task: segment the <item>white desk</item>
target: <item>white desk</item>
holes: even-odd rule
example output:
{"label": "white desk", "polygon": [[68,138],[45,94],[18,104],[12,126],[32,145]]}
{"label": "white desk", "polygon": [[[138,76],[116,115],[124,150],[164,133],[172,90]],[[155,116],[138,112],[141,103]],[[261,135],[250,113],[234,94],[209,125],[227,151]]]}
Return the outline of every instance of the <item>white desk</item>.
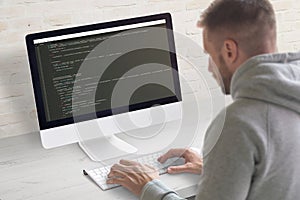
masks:
{"label": "white desk", "polygon": [[[82,173],[82,169],[99,165],[98,163],[92,162],[77,144],[69,145],[55,149],[47,150],[42,148],[38,132],[25,135],[0,140],[0,200],[64,200],[68,199],[77,200],[103,200],[107,199],[111,200],[126,199],[139,199],[122,187],[104,192],[86,177]],[[186,197],[194,195],[197,188],[195,184],[198,182],[199,176],[188,174],[182,175],[163,175],[160,179],[170,187],[175,189],[181,196]]]}

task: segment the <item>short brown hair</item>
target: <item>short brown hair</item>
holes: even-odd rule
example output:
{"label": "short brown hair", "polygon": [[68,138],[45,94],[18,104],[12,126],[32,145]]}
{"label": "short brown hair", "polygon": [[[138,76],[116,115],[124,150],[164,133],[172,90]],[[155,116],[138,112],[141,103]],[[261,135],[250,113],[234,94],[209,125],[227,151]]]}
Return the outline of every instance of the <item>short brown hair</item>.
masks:
{"label": "short brown hair", "polygon": [[206,28],[210,32],[216,33],[217,32],[221,33],[225,30],[231,33],[236,36],[237,40],[247,53],[251,54],[252,51],[258,51],[262,48],[261,45],[267,40],[273,39],[276,44],[276,21],[275,14],[272,4],[267,0],[215,0],[203,13],[199,22],[199,26]]}

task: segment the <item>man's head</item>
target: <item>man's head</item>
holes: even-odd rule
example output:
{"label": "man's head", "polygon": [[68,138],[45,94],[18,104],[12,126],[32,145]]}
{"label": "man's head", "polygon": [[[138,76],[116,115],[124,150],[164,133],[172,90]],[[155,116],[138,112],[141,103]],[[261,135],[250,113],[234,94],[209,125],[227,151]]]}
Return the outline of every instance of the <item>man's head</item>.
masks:
{"label": "man's head", "polygon": [[247,60],[254,56],[267,53],[273,53],[277,51],[276,42],[276,23],[275,14],[272,6],[268,0],[215,0],[203,13],[199,22],[198,23],[199,27],[203,28],[203,39],[205,51],[212,57],[210,63],[215,63],[215,67],[210,65],[209,69],[213,74],[215,78],[220,77],[218,81],[223,81],[225,93],[230,95],[230,85],[232,77],[237,68]]}

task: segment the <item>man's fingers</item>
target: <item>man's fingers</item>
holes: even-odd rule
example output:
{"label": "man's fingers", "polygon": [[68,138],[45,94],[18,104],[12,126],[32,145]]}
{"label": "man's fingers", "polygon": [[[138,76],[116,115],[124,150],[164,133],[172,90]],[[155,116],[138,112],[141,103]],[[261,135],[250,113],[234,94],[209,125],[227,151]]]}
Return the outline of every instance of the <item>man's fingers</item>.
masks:
{"label": "man's fingers", "polygon": [[[111,172],[109,173],[110,175],[114,173],[114,171],[120,172],[124,172],[125,174],[140,173],[144,173],[149,171],[148,167],[147,169],[140,164],[136,162],[132,161],[120,161],[120,164],[116,164],[111,167]],[[135,165],[132,165],[133,164]]]}
{"label": "man's fingers", "polygon": [[[141,165],[143,164],[129,162],[125,160],[122,160],[119,164],[115,164],[111,169],[110,173],[108,174],[108,178],[107,183],[110,184],[117,184],[121,185],[138,196],[140,195],[144,186],[145,185],[149,182],[153,180],[158,178],[159,176],[158,172],[155,170],[154,172],[154,168],[147,165]],[[135,165],[130,165],[128,166],[125,164],[133,164]]]}
{"label": "man's fingers", "polygon": [[117,170],[122,171],[126,171],[124,170],[128,167],[127,166],[120,164],[115,164],[111,167],[111,171],[116,171]]}
{"label": "man's fingers", "polygon": [[107,184],[117,184],[122,185],[126,182],[125,181],[123,177],[116,177],[108,179],[107,180]]}
{"label": "man's fingers", "polygon": [[186,150],[187,149],[172,149],[170,150],[166,153],[160,157],[158,159],[159,162],[162,163],[163,163],[170,158],[177,157],[182,157],[182,156]]}
{"label": "man's fingers", "polygon": [[185,173],[186,172],[193,173],[194,169],[193,168],[193,164],[189,163],[186,163],[186,164],[178,166],[173,166],[168,168],[168,173],[171,174]]}
{"label": "man's fingers", "polygon": [[126,177],[127,176],[126,172],[122,171],[123,170],[112,169],[108,175],[107,176],[108,178],[115,177]]}
{"label": "man's fingers", "polygon": [[128,166],[139,165],[139,163],[135,161],[127,160],[122,159],[121,161],[120,159],[120,164]]}

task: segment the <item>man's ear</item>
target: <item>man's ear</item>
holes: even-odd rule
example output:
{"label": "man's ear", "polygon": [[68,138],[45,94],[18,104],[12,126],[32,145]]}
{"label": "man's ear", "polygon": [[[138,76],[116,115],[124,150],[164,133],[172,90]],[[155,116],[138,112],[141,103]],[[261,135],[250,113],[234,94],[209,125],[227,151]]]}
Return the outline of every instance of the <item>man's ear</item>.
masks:
{"label": "man's ear", "polygon": [[238,47],[237,43],[234,40],[228,39],[224,41],[222,51],[222,55],[225,61],[225,62],[229,67],[233,65],[237,61],[238,57]]}

